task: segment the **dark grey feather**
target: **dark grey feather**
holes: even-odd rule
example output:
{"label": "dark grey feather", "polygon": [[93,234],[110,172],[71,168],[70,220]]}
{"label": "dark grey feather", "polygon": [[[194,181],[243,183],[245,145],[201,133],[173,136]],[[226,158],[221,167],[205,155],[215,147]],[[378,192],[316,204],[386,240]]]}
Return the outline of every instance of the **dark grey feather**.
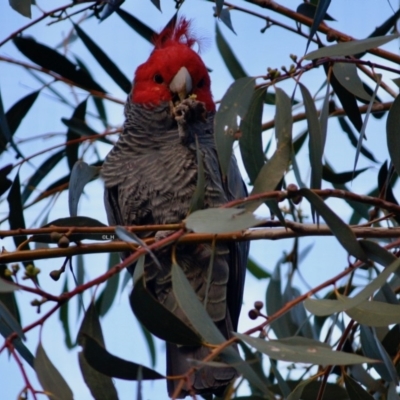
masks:
{"label": "dark grey feather", "polygon": [[[128,101],[125,111],[126,119],[123,132],[115,146],[106,158],[101,173],[105,183],[105,206],[110,225],[167,224],[181,222],[187,215],[197,181],[197,163],[195,137],[197,136],[205,171],[205,189],[204,208],[218,207],[233,199],[248,195],[233,156],[227,181],[222,181],[213,135],[213,114],[209,114],[205,120],[199,118],[183,125],[178,124],[172,114],[168,103],[152,109]],[[232,330],[236,330],[241,307],[248,250],[248,243],[217,244],[207,301],[206,309],[225,337],[230,338]],[[205,300],[210,256],[212,251],[210,244],[178,245],[176,253],[178,264],[182,268],[201,301]],[[188,324],[186,317],[178,306],[172,291],[170,274],[171,260],[170,248],[155,252],[162,267],[161,271],[149,258],[145,264],[147,285],[158,300]],[[232,367],[216,368],[207,366],[199,369],[194,376],[191,384],[196,393],[221,393],[237,375]],[[167,343],[167,375],[179,375],[185,373],[191,365],[187,358],[202,360],[210,351],[205,347],[181,347]],[[177,382],[168,380],[168,393],[172,394]],[[181,398],[190,393],[189,387],[181,392]]]}

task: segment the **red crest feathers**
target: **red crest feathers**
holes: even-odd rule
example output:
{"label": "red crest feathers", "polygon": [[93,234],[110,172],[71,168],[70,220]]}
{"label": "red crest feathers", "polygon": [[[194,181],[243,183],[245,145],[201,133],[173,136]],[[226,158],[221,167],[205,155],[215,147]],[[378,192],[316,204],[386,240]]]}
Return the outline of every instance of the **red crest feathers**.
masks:
{"label": "red crest feathers", "polygon": [[153,42],[155,46],[155,49],[159,49],[163,48],[177,44],[183,44],[191,48],[196,42],[199,46],[199,40],[195,38],[191,30],[191,20],[188,20],[181,16],[178,21],[174,20],[169,24],[154,38]]}

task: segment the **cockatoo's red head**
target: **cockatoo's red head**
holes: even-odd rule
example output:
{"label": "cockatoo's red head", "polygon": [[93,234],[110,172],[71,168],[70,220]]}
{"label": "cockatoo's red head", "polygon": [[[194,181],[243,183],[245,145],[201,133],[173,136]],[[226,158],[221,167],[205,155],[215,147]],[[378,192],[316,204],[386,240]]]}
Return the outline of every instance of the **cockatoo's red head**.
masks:
{"label": "cockatoo's red head", "polygon": [[210,78],[207,69],[199,56],[192,48],[196,40],[190,33],[190,22],[183,18],[178,21],[176,28],[164,30],[155,41],[155,48],[146,62],[138,67],[135,74],[132,96],[132,102],[152,106],[156,106],[163,102],[181,100],[193,94],[197,101],[204,102],[207,111],[216,111],[210,88]]}

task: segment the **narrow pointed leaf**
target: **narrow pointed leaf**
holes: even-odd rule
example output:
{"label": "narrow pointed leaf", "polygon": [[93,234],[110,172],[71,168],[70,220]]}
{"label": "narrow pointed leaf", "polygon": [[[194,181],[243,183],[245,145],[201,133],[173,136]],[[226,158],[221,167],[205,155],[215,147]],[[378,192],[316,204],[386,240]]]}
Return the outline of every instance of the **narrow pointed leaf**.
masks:
{"label": "narrow pointed leaf", "polygon": [[[120,273],[117,273],[107,280],[106,284],[96,303],[100,304],[99,305],[100,313],[99,311],[100,316],[104,316],[108,312],[111,307],[113,303],[118,290]],[[108,267],[110,269],[120,262],[119,255],[116,253],[110,253]]]}
{"label": "narrow pointed leaf", "polygon": [[18,286],[12,283],[9,283],[9,282],[2,278],[0,278],[0,293],[10,293],[16,290],[19,290]]}
{"label": "narrow pointed leaf", "polygon": [[375,328],[372,328],[364,325],[360,325],[360,333],[361,347],[364,354],[369,357],[373,357],[383,362],[377,363],[373,365],[374,369],[378,372],[381,377],[388,382],[398,382],[398,378],[396,370],[391,358],[390,358],[376,334]]}
{"label": "narrow pointed leaf", "polygon": [[37,348],[36,353],[34,364],[34,368],[36,372],[39,381],[44,390],[50,394],[50,398],[54,398],[58,400],[73,400],[73,394],[67,383],[63,377],[60,373],[55,367],[48,357],[40,342]]}
{"label": "narrow pointed leaf", "polygon": [[333,72],[339,83],[355,96],[363,99],[369,102],[371,100],[371,96],[365,90],[362,82],[358,75],[357,68],[355,64],[350,63],[346,63],[336,62],[333,67]]}
{"label": "narrow pointed leaf", "polygon": [[214,123],[214,127],[216,146],[220,165],[223,177],[227,176],[230,163],[231,163],[232,147],[234,141],[239,138],[238,123],[238,117],[244,118],[248,110],[254,90],[254,78],[245,78],[237,79],[229,88],[223,97],[219,108],[215,116]]}
{"label": "narrow pointed leaf", "polygon": [[74,27],[79,37],[100,65],[108,74],[121,89],[127,94],[129,94],[131,89],[131,83],[121,71],[118,67],[108,56],[78,25],[74,24]]}
{"label": "narrow pointed leaf", "polygon": [[358,364],[367,362],[372,363],[378,361],[372,359],[354,354],[337,351],[321,346],[316,345],[313,340],[310,344],[296,345],[291,345],[279,340],[271,340],[267,341],[263,339],[255,338],[244,334],[234,333],[237,337],[273,359],[292,362],[308,363],[312,364],[321,365],[345,365]]}
{"label": "narrow pointed leaf", "polygon": [[323,167],[322,173],[322,177],[325,181],[337,184],[344,184],[349,182],[362,173],[368,170],[368,168],[363,168],[358,170],[339,173],[335,173],[329,168],[325,165]]}
{"label": "narrow pointed leaf", "polygon": [[[358,139],[352,130],[352,129],[344,117],[339,117],[338,120],[340,125],[342,129],[347,135],[350,141],[350,142],[354,148],[357,148],[358,143]],[[377,161],[372,153],[366,148],[362,145],[360,151],[360,153],[373,162],[377,162]]]}
{"label": "narrow pointed leaf", "polygon": [[[250,195],[252,195],[274,190],[282,179],[289,165],[291,159],[292,145],[292,123],[291,104],[290,99],[283,90],[276,88],[276,103],[275,126],[275,134],[277,141],[277,148],[274,154],[268,162],[261,169],[254,183],[254,187]],[[258,201],[246,204],[246,210],[253,211],[264,201]],[[270,206],[271,201],[266,203]]]}
{"label": "narrow pointed leaf", "polygon": [[[65,344],[68,349],[72,349],[75,345],[72,341],[70,330],[69,317],[69,308],[70,302],[66,302],[60,307],[59,314],[59,319],[61,323],[62,327],[64,331],[64,340]],[[68,292],[68,281],[67,277],[66,277],[63,288],[62,293],[64,293]]]}
{"label": "narrow pointed leaf", "polygon": [[30,0],[9,0],[9,3],[12,8],[19,13],[25,17],[31,18],[31,9],[32,1]]}
{"label": "narrow pointed leaf", "polygon": [[[230,12],[229,8],[225,8],[221,10],[220,9],[219,15],[218,15],[222,22],[235,34],[236,34],[232,24]],[[214,7],[214,11],[216,11],[216,7]]]}
{"label": "narrow pointed leaf", "polygon": [[26,96],[21,99],[16,103],[7,111],[6,116],[8,124],[9,129],[12,136],[16,132],[20,124],[35,102],[38,97],[40,90],[33,92]]}
{"label": "narrow pointed leaf", "polygon": [[355,307],[350,309],[346,310],[346,314],[351,318],[360,323],[365,325],[377,327],[386,326],[400,323],[400,305],[389,304],[384,302],[378,301],[364,301]]}
{"label": "narrow pointed leaf", "polygon": [[155,299],[151,293],[146,288],[142,276],[135,284],[134,288],[130,296],[130,305],[135,315],[142,324],[154,335],[166,341],[183,345],[198,345],[202,342],[197,334]]}
{"label": "narrow pointed leaf", "polygon": [[247,229],[248,228],[260,224],[260,220],[256,218],[254,214],[245,211],[241,209],[231,208],[210,208],[203,210],[199,210],[189,215],[184,221],[186,228],[197,233],[222,233],[233,232]]}
{"label": "narrow pointed leaf", "polygon": [[236,57],[231,48],[222,34],[217,23],[216,26],[216,41],[217,47],[225,64],[233,79],[237,80],[241,78],[247,77],[248,75],[243,68],[239,61]]}
{"label": "narrow pointed leaf", "polygon": [[253,260],[254,259],[249,258],[247,264],[247,270],[258,280],[270,278],[271,274],[263,269],[260,265]]}
{"label": "narrow pointed leaf", "polygon": [[[70,171],[72,171],[73,167],[78,160],[79,149],[80,143],[76,143],[72,144],[66,144],[66,152],[67,160]],[[75,121],[79,120],[83,123],[85,123],[85,119],[87,104],[87,98],[79,104],[74,110],[70,120],[69,121]],[[68,126],[68,130],[66,136],[66,142],[69,142],[73,140],[81,138],[81,134],[75,129],[73,125],[67,126]],[[64,121],[67,121],[65,118]]]}
{"label": "narrow pointed leaf", "polygon": [[347,374],[344,374],[344,380],[345,386],[350,398],[350,400],[373,400],[374,398],[359,384]]}
{"label": "narrow pointed leaf", "polygon": [[299,84],[303,98],[309,133],[309,150],[311,170],[311,178],[310,187],[314,189],[320,189],[322,180],[322,158],[324,149],[323,148],[323,141],[320,123],[319,124],[318,115],[314,102],[307,88],[303,84],[299,83]]}
{"label": "narrow pointed leaf", "polygon": [[305,189],[300,189],[300,194],[304,196],[312,205],[318,213],[325,221],[333,233],[340,243],[351,255],[360,260],[366,261],[367,257],[366,255],[349,226],[340,219],[324,202],[320,197],[309,190],[304,188]]}
{"label": "narrow pointed leaf", "polygon": [[36,41],[34,39],[21,36],[18,36],[12,40],[19,50],[30,60],[44,68],[52,71],[74,82],[84,88],[102,92],[106,91],[97,83],[93,79],[88,73],[80,68],[69,60],[67,58],[51,48]]}
{"label": "narrow pointed leaf", "polygon": [[152,43],[152,39],[155,37],[156,33],[148,26],[142,22],[132,15],[120,8],[115,13],[135,31],[146,40]]}
{"label": "narrow pointed leaf", "polygon": [[[149,368],[120,358],[111,354],[101,345],[94,339],[87,335],[83,335],[83,348],[84,346],[83,354],[85,359],[92,368],[99,372],[101,376],[105,379],[104,375],[111,377],[127,380],[138,380],[138,372],[140,368],[142,375],[141,379],[146,380],[150,380],[165,379],[165,377],[157,372]],[[110,397],[102,397],[107,399]]]}
{"label": "narrow pointed leaf", "polygon": [[99,169],[95,167],[90,166],[86,163],[82,161],[78,161],[74,166],[72,170],[69,185],[69,196],[68,200],[70,216],[75,218],[77,215],[78,207],[78,203],[81,195],[86,184],[99,174]]}
{"label": "narrow pointed leaf", "polygon": [[22,193],[21,199],[24,204],[32,193],[37,190],[37,186],[53,169],[62,159],[65,155],[65,150],[62,150],[53,154],[48,158],[39,166],[35,172],[29,179]]}
{"label": "narrow pointed leaf", "polygon": [[329,315],[356,307],[364,301],[383,285],[388,279],[391,274],[396,272],[400,266],[400,260],[399,258],[387,267],[374,279],[367,285],[356,295],[352,298],[348,298],[345,300],[335,300],[321,299],[317,300],[308,298],[303,302],[308,311],[315,315],[322,316]]}
{"label": "narrow pointed leaf", "polygon": [[400,156],[399,158],[400,150],[400,95],[398,95],[394,101],[389,111],[387,119],[386,127],[387,145],[390,157],[396,171],[399,176],[400,174]]}
{"label": "narrow pointed leaf", "polygon": [[374,91],[372,95],[366,112],[365,115],[362,127],[360,131],[359,141],[358,141],[355,158],[354,166],[354,170],[355,170],[362,145],[362,142],[365,137],[365,133],[367,125],[371,111],[376,95],[378,88],[380,87],[381,75],[376,75],[377,79],[377,83]]}
{"label": "narrow pointed leaf", "polygon": [[180,307],[194,328],[206,342],[213,344],[220,344],[226,340],[222,334],[211,319],[203,305],[197,297],[194,291],[181,268],[177,265],[173,263],[171,272],[173,291]]}
{"label": "narrow pointed leaf", "polygon": [[262,142],[262,117],[265,94],[265,89],[263,88],[255,90],[247,113],[241,122],[240,128],[242,135],[239,140],[240,151],[246,171],[250,180],[250,184],[254,184],[258,174],[265,162],[265,159]]}
{"label": "narrow pointed leaf", "polygon": [[356,40],[337,44],[330,46],[324,47],[309,53],[304,57],[307,60],[313,60],[318,58],[327,57],[347,56],[356,54],[374,48],[376,48],[393,40],[400,36],[397,34],[393,34],[391,35],[374,37],[361,40]]}
{"label": "narrow pointed leaf", "polygon": [[20,339],[24,340],[26,339],[23,331],[22,328],[19,323],[14,317],[12,314],[3,303],[4,302],[0,301],[0,321],[1,319],[3,324],[7,324],[11,331],[11,332],[15,332],[19,337]]}
{"label": "narrow pointed leaf", "polygon": [[86,312],[79,330],[77,341],[79,345],[83,347],[83,351],[79,353],[78,358],[80,367],[84,380],[88,387],[92,395],[95,399],[106,398],[112,400],[117,400],[118,396],[112,380],[98,371],[96,367],[89,363],[86,357],[88,353],[93,357],[93,356],[87,348],[88,336],[98,347],[98,358],[101,358],[101,350],[107,351],[104,348],[105,345],[102,331],[95,305],[92,302]]}
{"label": "narrow pointed leaf", "polygon": [[370,259],[376,262],[385,267],[389,266],[391,264],[397,260],[396,256],[375,242],[370,240],[361,239],[359,242],[362,247],[363,247],[364,251]]}
{"label": "narrow pointed leaf", "polygon": [[316,9],[313,21],[306,46],[306,52],[307,50],[309,45],[320,24],[325,19],[327,11],[329,7],[331,0],[319,0]]}

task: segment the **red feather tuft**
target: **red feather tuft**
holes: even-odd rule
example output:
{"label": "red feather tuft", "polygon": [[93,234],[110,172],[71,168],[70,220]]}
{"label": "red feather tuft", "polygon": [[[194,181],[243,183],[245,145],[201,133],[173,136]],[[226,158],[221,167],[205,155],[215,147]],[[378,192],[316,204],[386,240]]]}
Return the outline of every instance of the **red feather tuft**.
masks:
{"label": "red feather tuft", "polygon": [[191,48],[195,43],[199,44],[199,40],[192,34],[191,27],[192,21],[182,17],[177,21],[173,21],[169,24],[157,35],[153,41],[155,49],[159,49],[163,48],[177,44],[183,44]]}

